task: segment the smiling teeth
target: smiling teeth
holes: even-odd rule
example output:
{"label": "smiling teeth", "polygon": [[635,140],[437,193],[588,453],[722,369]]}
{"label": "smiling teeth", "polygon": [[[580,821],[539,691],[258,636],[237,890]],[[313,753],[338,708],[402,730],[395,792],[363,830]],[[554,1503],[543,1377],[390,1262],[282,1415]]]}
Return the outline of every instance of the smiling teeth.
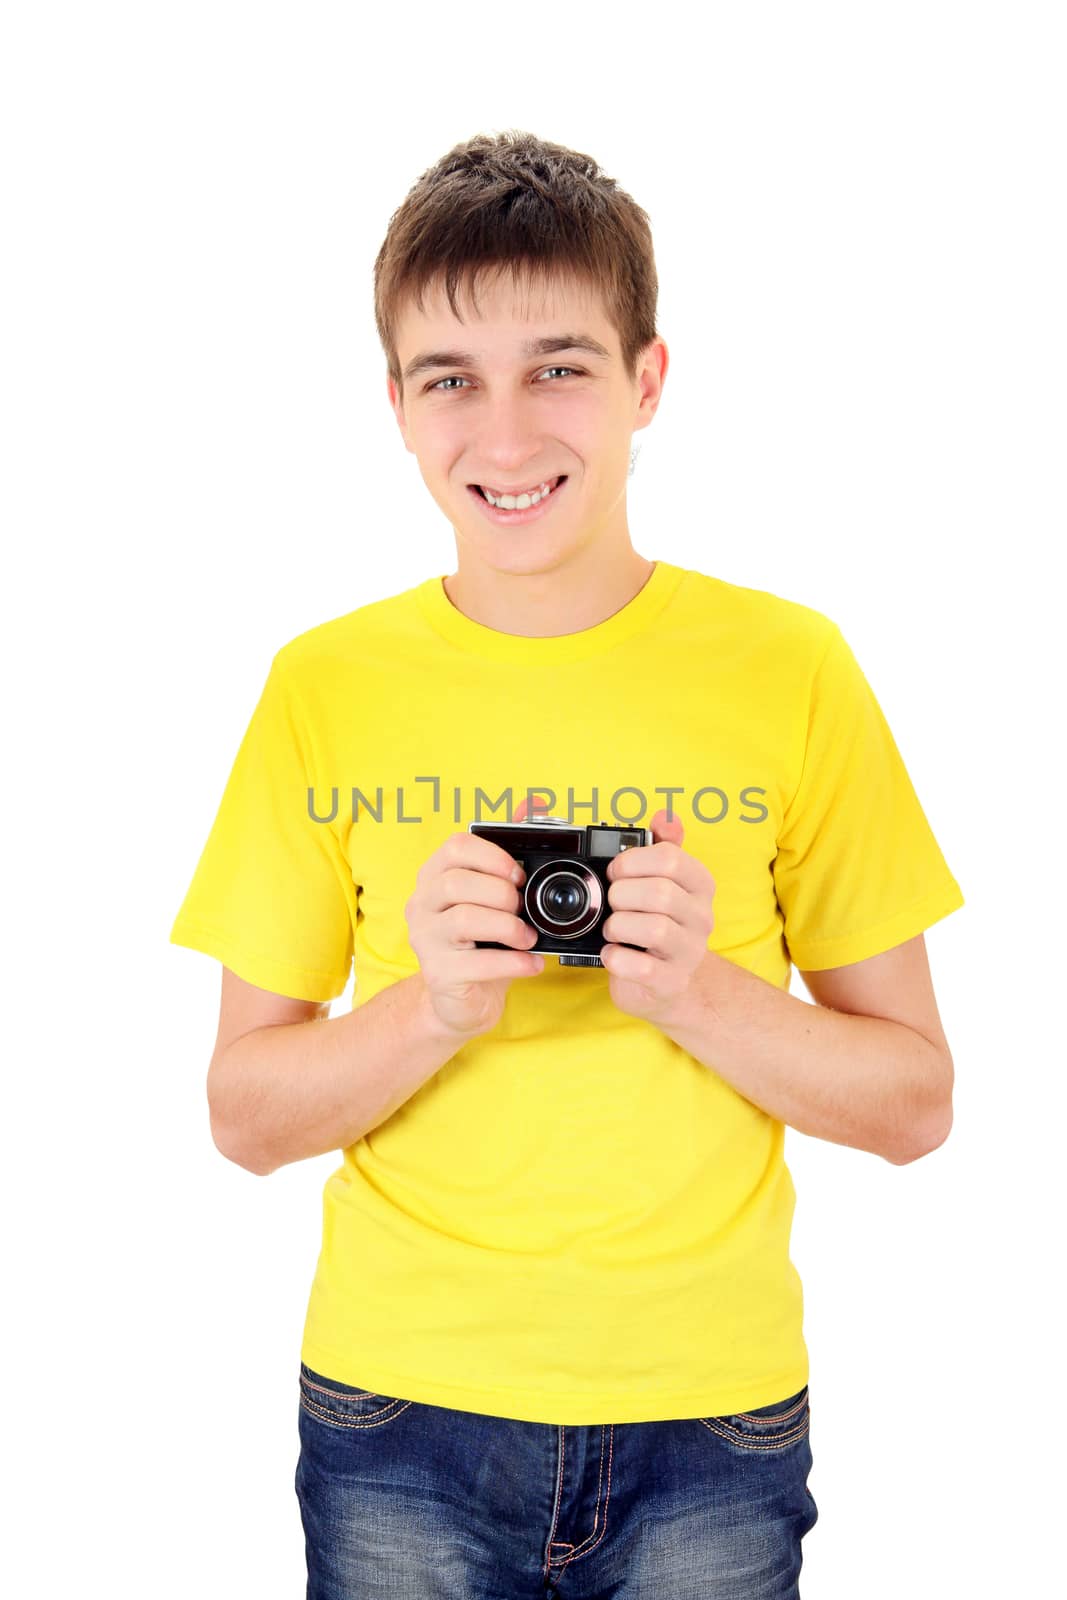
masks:
{"label": "smiling teeth", "polygon": [[[517,496],[506,494],[497,497],[483,485],[482,490],[490,504],[501,509],[524,509],[537,504],[551,492],[550,481],[546,481],[532,492],[525,492]],[[551,481],[552,487],[558,484],[558,479]]]}

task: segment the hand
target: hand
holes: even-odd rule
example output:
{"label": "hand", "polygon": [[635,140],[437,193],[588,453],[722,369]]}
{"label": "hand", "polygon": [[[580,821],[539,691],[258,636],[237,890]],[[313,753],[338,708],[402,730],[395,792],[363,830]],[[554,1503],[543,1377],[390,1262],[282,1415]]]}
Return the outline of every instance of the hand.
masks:
{"label": "hand", "polygon": [[[489,840],[462,831],[449,836],[418,870],[415,891],[404,906],[410,943],[419,960],[422,977],[439,1020],[456,1034],[474,1036],[495,1027],[503,1012],[507,991],[513,977],[534,975],[544,969],[544,955],[529,953],[538,939],[534,930],[516,914],[522,903],[522,876],[517,886],[511,875],[517,864],[512,856]],[[475,949],[475,940],[499,942],[514,947],[508,950]],[[526,800],[522,800],[515,821],[524,819]]]}
{"label": "hand", "polygon": [[[622,1011],[656,1023],[665,1020],[703,963],[714,921],[712,909],[716,883],[703,863],[680,847],[685,832],[681,821],[661,809],[651,820],[654,844],[620,852],[608,867],[608,901],[613,910],[602,926],[606,944],[598,954],[609,975],[609,989],[613,1003]],[[617,941],[642,946],[649,953],[623,948]]]}

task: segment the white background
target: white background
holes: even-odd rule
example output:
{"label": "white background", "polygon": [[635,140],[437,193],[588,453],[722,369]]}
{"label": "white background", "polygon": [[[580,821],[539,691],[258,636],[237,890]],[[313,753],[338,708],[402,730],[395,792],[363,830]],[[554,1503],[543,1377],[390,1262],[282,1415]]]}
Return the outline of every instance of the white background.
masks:
{"label": "white background", "polygon": [[372,265],[390,216],[418,175],[461,138],[516,127],[592,154],[651,214],[671,371],[631,482],[628,519],[637,551],[812,604],[840,624],[876,692],[967,906],[926,934],[936,988],[956,1067],[955,1125],[946,1146],[907,1168],[789,1131],[786,1152],[799,1194],[792,1254],[804,1280],[818,1523],[803,1545],[805,1600],[1047,1593],[1061,1498],[1062,1028],[1062,567],[1065,429],[1064,54],[1055,7],[1020,3],[604,8],[389,7],[374,21],[351,5],[38,4],[8,11],[0,36],[2,390],[8,989],[5,1164],[7,1531],[0,1556],[8,1593],[296,1597],[305,1590],[303,1538],[295,1492],[299,1340],[319,1243],[322,1186],[340,1155],[289,1166],[263,1181],[222,1159],[209,1138],[205,1085],[219,998],[219,965],[167,940],[274,651],[313,624],[456,567],[452,532],[429,497],[389,409],[372,311]]}

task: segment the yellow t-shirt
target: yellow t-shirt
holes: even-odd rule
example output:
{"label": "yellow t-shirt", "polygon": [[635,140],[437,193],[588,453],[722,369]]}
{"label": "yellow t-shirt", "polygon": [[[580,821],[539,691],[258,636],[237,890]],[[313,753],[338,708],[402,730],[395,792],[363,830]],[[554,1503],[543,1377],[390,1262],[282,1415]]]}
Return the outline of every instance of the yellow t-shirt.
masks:
{"label": "yellow t-shirt", "polygon": [[[838,626],[813,608],[660,561],[637,596],[603,623],[576,634],[539,638],[500,634],[455,609],[437,577],[308,630],[277,651],[170,940],[212,955],[255,986],[318,1002],[340,996],[355,965],[354,1006],[418,969],[403,913],[419,868],[444,839],[476,820],[505,819],[530,787],[569,821],[644,825],[668,800],[686,828],[682,847],[704,861],[716,885],[710,949],[785,989],[792,971],[856,963],[913,937],[965,903],[927,822],[881,710]],[[783,1157],[784,1127],[646,1021],[617,1010],[603,968],[563,967],[550,955],[541,974],[513,981],[499,1025],[461,1049],[392,1116],[347,1150],[324,1186],[322,1242],[307,1311],[300,1359],[337,1380],[417,1402],[528,1421],[582,1425],[730,1414],[786,1397],[808,1382],[800,1280],[788,1252],[796,1191]]]}

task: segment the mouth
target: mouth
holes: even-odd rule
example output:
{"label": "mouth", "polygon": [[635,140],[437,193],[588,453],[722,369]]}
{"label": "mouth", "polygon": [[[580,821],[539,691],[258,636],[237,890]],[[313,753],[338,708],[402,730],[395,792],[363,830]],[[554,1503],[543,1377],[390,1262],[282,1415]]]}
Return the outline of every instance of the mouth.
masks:
{"label": "mouth", "polygon": [[486,498],[480,485],[472,484],[467,486],[470,493],[488,519],[497,525],[506,526],[520,525],[537,520],[548,512],[569,480],[567,475],[561,475],[557,478],[547,480],[552,486],[548,494],[537,503],[520,510],[507,510],[492,506]]}

